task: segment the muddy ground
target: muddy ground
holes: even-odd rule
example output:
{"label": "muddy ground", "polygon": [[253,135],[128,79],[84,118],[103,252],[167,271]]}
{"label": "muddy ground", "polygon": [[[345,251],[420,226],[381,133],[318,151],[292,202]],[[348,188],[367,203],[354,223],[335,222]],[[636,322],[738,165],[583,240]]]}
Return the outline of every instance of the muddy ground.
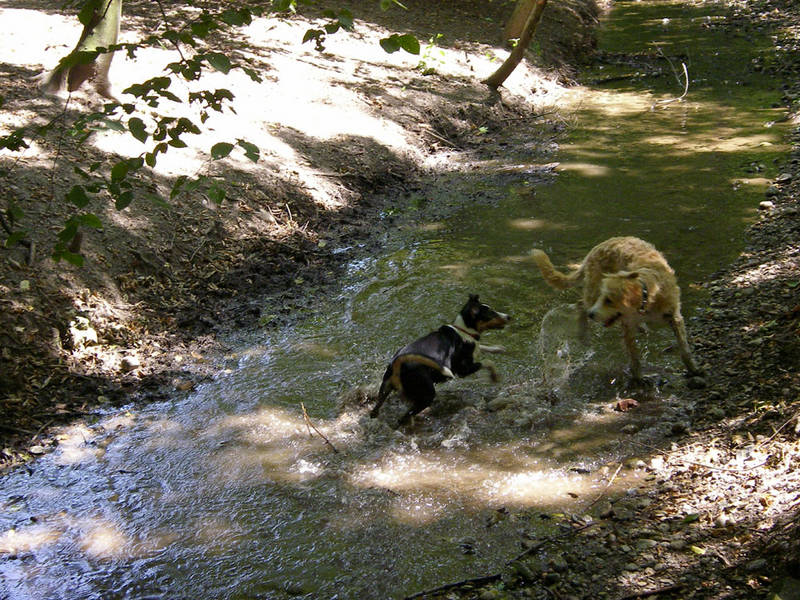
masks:
{"label": "muddy ground", "polygon": [[[138,201],[119,222],[109,217],[102,232],[87,232],[81,249],[88,261],[79,269],[48,259],[52,238],[66,214],[60,200],[72,175],[71,162],[107,159],[96,147],[68,145],[57,130],[36,142],[52,160],[41,161],[30,155],[0,158],[0,178],[7,199],[24,205],[28,244],[0,250],[0,464],[9,469],[58,445],[58,426],[105,409],[182,393],[210,374],[210,359],[221,350],[221,335],[236,328],[275,327],[306,314],[335,282],[337,270],[354,255],[332,252],[347,245],[365,253],[380,243],[382,231],[401,225],[401,217],[387,217],[404,193],[420,188],[437,161],[563,131],[564,121],[544,108],[549,86],[569,84],[575,65],[590,56],[596,7],[586,3],[554,5],[540,33],[539,51],[500,95],[489,94],[476,75],[491,67],[469,58],[490,53],[512,8],[504,2],[464,2],[439,10],[422,1],[406,3],[410,10],[383,14],[365,1],[352,10],[370,26],[357,27],[361,42],[370,42],[370,28],[383,24],[427,40],[444,33],[426,52],[427,64],[391,65],[364,59],[348,82],[359,106],[402,131],[402,144],[378,144],[363,135],[314,138],[295,128],[268,124],[295,154],[265,153],[265,167],[254,172],[228,163],[224,174],[235,190],[220,208],[199,194],[173,198],[170,208]],[[647,449],[621,467],[647,470],[648,484],[622,497],[593,504],[585,514],[559,517],[562,535],[540,541],[520,537],[520,556],[505,569],[423,594],[426,598],[762,598],[783,587],[783,598],[800,597],[800,420],[800,213],[800,127],[794,126],[791,152],[763,203],[760,221],[747,231],[747,249],[732,266],[707,283],[712,298],[708,311],[691,325],[694,347],[707,369],[707,388],[691,391],[687,403],[695,407],[692,425],[676,433],[669,448]],[[784,85],[784,100],[796,119],[800,104],[800,9],[789,0],[731,2],[729,19],[713,23],[736,34],[758,28],[775,32],[775,61],[752,68],[769,69]],[[64,100],[40,98],[34,78],[40,70],[30,60],[21,65],[2,61],[2,110],[42,124],[62,113]],[[325,54],[294,43],[262,52],[247,47],[268,75],[282,53],[333,72],[345,65],[332,42]],[[127,3],[131,26],[155,28],[162,22],[150,3]],[[0,7],[55,12],[58,7],[46,2],[3,1]],[[68,116],[100,106],[95,97],[72,98]],[[465,57],[458,73],[446,71],[440,49]],[[284,19],[280,25],[304,31],[312,14]],[[152,183],[166,195],[174,173],[154,174]],[[337,95],[333,85],[326,106],[353,105],[354,97]],[[54,47],[49,59],[71,48],[72,38]],[[170,20],[187,18],[176,10]]]}

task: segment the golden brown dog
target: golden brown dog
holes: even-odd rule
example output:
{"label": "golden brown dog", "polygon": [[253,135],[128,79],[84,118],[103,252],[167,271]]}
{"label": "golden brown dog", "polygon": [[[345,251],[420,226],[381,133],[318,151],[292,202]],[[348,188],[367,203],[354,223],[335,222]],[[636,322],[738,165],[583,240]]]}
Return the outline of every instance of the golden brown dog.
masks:
{"label": "golden brown dog", "polygon": [[675,333],[681,358],[690,375],[700,375],[701,372],[690,353],[684,321],[680,311],[680,292],[674,272],[662,254],[650,243],[634,237],[615,237],[598,244],[587,255],[578,269],[566,274],[556,271],[547,255],[537,248],[531,252],[547,284],[559,290],[583,284],[583,296],[579,304],[579,325],[582,335],[586,332],[589,317],[608,327],[620,321],[626,347],[631,359],[631,370],[634,381],[642,381],[641,361],[634,337],[643,322],[669,323]]}

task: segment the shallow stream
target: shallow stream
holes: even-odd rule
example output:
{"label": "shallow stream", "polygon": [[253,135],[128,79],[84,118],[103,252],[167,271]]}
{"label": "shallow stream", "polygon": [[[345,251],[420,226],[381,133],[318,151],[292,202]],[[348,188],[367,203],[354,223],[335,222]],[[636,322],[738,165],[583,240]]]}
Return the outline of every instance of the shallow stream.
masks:
{"label": "shallow stream", "polygon": [[[520,541],[549,533],[552,513],[581,513],[599,497],[644,485],[645,471],[625,468],[611,481],[619,463],[632,455],[644,458],[685,423],[684,378],[668,331],[653,331],[642,337],[647,374],[659,384],[630,413],[611,410],[616,400],[626,397],[626,358],[617,331],[594,331],[588,346],[574,340],[573,295],[546,288],[528,255],[533,246],[546,249],[557,266],[577,262],[596,243],[615,234],[645,237],[664,252],[679,276],[690,335],[693,316],[706,309],[702,283],[742,251],[744,227],[755,218],[782,147],[778,89],[751,67],[768,40],[721,31],[713,7],[686,2],[618,2],[600,37],[603,60],[581,76],[587,85],[569,90],[559,106],[569,121],[569,137],[557,148],[536,141],[469,171],[440,174],[453,206],[442,219],[428,219],[422,202],[416,223],[386,240],[384,253],[352,259],[338,293],[298,326],[253,337],[239,336],[216,377],[187,396],[106,417],[98,427],[74,427],[52,454],[3,478],[0,500],[0,597],[11,599],[158,598],[399,598],[439,584],[495,571],[522,549]],[[409,429],[393,429],[400,405],[388,402],[381,419],[371,420],[360,400],[373,391],[392,352],[412,339],[452,320],[470,292],[515,318],[505,331],[486,334],[486,341],[508,349],[495,359],[503,381],[492,385],[484,373],[440,386],[438,402]],[[543,175],[542,165],[555,162],[555,174]]]}

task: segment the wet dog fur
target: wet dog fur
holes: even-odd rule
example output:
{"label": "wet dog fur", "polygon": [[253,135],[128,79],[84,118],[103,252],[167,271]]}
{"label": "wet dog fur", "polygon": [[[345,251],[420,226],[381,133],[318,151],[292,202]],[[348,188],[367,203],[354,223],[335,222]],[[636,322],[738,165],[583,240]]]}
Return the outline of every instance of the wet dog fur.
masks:
{"label": "wet dog fur", "polygon": [[532,250],[532,256],[547,283],[558,290],[583,285],[582,299],[579,303],[579,326],[581,333],[585,335],[589,318],[608,327],[620,322],[624,342],[631,361],[631,370],[634,381],[642,381],[641,361],[635,338],[642,323],[669,324],[676,337],[681,358],[690,375],[701,375],[700,370],[690,352],[684,320],[680,310],[680,291],[674,272],[664,257],[652,244],[634,237],[615,237],[598,244],[587,254],[579,268],[567,274],[556,271],[547,255],[539,249]]}
{"label": "wet dog fur", "polygon": [[503,328],[512,319],[509,315],[501,313],[480,302],[478,295],[471,295],[453,324],[443,326],[400,349],[393,357],[384,374],[377,401],[369,416],[376,417],[382,405],[392,391],[397,391],[409,408],[400,421],[401,425],[408,423],[414,416],[432,404],[435,397],[435,385],[455,377],[465,377],[483,369],[488,370],[492,381],[497,382],[499,378],[494,365],[491,361],[479,360],[480,352],[494,353],[503,351],[502,347],[480,345],[479,340],[484,331]]}

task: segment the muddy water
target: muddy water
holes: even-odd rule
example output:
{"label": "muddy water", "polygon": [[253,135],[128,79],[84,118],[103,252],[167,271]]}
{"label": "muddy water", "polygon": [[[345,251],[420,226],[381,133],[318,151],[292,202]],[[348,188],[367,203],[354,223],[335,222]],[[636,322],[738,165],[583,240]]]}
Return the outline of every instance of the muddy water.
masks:
{"label": "muddy water", "polygon": [[[644,457],[684,421],[683,378],[666,332],[645,335],[647,373],[661,383],[629,414],[609,410],[616,399],[625,397],[625,361],[616,332],[595,331],[588,345],[575,340],[570,296],[544,287],[528,257],[531,247],[546,248],[558,264],[578,260],[593,244],[612,235],[634,234],[650,240],[667,254],[682,283],[687,318],[705,309],[700,283],[742,250],[742,230],[754,217],[781,148],[780,112],[770,108],[778,93],[748,68],[762,41],[721,34],[711,9],[660,2],[621,2],[604,28],[604,62],[583,75],[587,86],[573,90],[560,102],[570,124],[569,138],[556,151],[536,140],[468,172],[443,173],[431,193],[446,193],[452,208],[440,220],[421,218],[387,241],[384,254],[352,260],[339,293],[299,326],[253,338],[238,337],[218,376],[187,397],[109,417],[92,427],[76,427],[65,434],[58,451],[3,479],[0,497],[0,596],[7,598],[397,598],[445,582],[493,571],[521,550],[520,539],[548,534],[554,526],[541,515],[585,511],[602,493],[617,494],[645,484],[645,472],[625,469],[610,482],[620,461],[633,454]],[[359,392],[373,390],[389,355],[411,338],[452,320],[470,291],[516,317],[508,330],[487,334],[487,343],[505,345],[507,354],[495,358],[504,381],[492,386],[483,374],[441,386],[438,401],[410,431],[391,427],[402,407],[387,403],[382,420],[369,420]],[[558,161],[557,175],[541,176],[540,165]],[[634,60],[616,64],[619,53],[636,53]],[[683,62],[690,77],[684,95]]]}

